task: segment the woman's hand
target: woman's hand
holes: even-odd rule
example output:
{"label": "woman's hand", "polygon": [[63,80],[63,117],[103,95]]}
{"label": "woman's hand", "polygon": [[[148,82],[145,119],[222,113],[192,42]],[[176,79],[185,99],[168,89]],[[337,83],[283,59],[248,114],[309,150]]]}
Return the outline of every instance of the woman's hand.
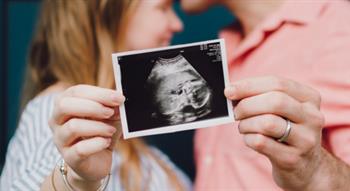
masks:
{"label": "woman's hand", "polygon": [[[238,81],[225,89],[225,94],[228,99],[239,101],[234,110],[236,120],[239,121],[239,132],[244,135],[244,140],[247,146],[268,157],[273,165],[273,173],[276,183],[281,187],[285,189],[308,190],[306,189],[313,181],[314,175],[318,169],[324,154],[321,145],[321,132],[324,125],[324,118],[320,110],[320,105],[321,99],[318,92],[306,86],[290,80],[274,77],[259,77]],[[277,141],[285,133],[288,119],[291,123],[291,132],[285,141],[281,143]]]}
{"label": "woman's hand", "polygon": [[68,179],[74,186],[74,183],[78,185],[85,186],[93,185],[108,175],[110,172],[112,161],[112,150],[113,144],[120,135],[120,129],[115,128],[119,120],[119,115],[116,108],[125,100],[124,96],[112,90],[86,85],[78,85],[69,88],[56,98],[52,117],[50,120],[50,127],[53,129],[54,141],[58,149],[68,166]]}

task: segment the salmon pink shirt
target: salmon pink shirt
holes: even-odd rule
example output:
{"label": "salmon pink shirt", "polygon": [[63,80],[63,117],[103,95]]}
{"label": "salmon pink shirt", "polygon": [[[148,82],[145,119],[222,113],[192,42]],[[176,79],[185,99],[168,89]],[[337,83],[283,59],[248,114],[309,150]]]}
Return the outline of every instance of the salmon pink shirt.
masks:
{"label": "salmon pink shirt", "polygon": [[[328,150],[350,164],[350,1],[340,0],[292,0],[285,3],[258,26],[248,36],[243,39],[237,28],[232,26],[225,29],[220,33],[220,37],[225,38],[227,50],[230,82],[246,78],[267,75],[275,75],[291,79],[308,85],[319,91],[322,97],[322,104],[321,109],[325,116],[326,122],[324,129],[324,144]],[[195,137],[195,156],[197,171],[195,186],[196,191],[224,191],[228,190],[269,191],[280,190],[273,181],[271,164],[266,157],[245,146],[242,135],[240,135],[236,123],[197,130]]]}

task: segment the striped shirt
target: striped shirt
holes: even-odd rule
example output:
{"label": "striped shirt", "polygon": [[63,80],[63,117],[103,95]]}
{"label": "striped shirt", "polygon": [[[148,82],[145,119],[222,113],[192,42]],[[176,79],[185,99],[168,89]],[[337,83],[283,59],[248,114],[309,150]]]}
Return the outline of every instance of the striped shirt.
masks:
{"label": "striped shirt", "polygon": [[[25,190],[25,191],[38,190],[46,177],[51,174],[57,162],[61,157],[53,142],[51,129],[49,128],[48,121],[52,113],[55,93],[44,96],[40,96],[29,102],[22,114],[20,120],[19,125],[14,136],[10,142],[7,153],[5,165],[1,177],[0,186],[0,190],[6,191]],[[142,172],[145,172],[147,177],[148,190],[157,191],[171,190],[171,186],[164,171],[154,159],[145,156],[141,158],[141,164]],[[119,170],[121,162],[121,158],[117,152],[113,152],[112,172],[109,184],[106,190],[123,190],[119,177]],[[174,165],[165,155],[153,147],[151,151],[167,164],[178,176],[181,181],[189,191],[191,186],[189,179],[178,169]]]}

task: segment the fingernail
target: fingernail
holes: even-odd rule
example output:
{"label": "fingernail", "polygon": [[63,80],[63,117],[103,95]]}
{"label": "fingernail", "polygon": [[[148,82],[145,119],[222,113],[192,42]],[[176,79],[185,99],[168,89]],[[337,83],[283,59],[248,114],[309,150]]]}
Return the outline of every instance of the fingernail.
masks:
{"label": "fingernail", "polygon": [[112,139],[111,138],[107,138],[106,140],[108,147],[111,143]]}
{"label": "fingernail", "polygon": [[233,110],[233,116],[235,121],[237,121],[236,111],[235,113]]}
{"label": "fingernail", "polygon": [[117,93],[113,93],[111,96],[112,101],[119,104],[119,103],[123,103],[125,101],[125,97],[124,96]]}
{"label": "fingernail", "polygon": [[113,135],[116,131],[116,128],[110,128],[109,130]]}
{"label": "fingernail", "polygon": [[234,108],[233,113],[234,113],[234,117],[235,121],[241,120],[240,119],[239,113],[238,113],[236,108]]}
{"label": "fingernail", "polygon": [[126,99],[125,96],[122,96],[121,99],[121,103],[125,102]]}
{"label": "fingernail", "polygon": [[116,110],[114,114],[111,118],[111,120],[119,120],[120,118],[119,112]]}
{"label": "fingernail", "polygon": [[103,113],[107,118],[111,117],[114,113],[114,110],[109,108],[103,108]]}
{"label": "fingernail", "polygon": [[227,98],[233,99],[235,95],[236,92],[236,88],[234,86],[230,86],[225,89],[225,94]]}

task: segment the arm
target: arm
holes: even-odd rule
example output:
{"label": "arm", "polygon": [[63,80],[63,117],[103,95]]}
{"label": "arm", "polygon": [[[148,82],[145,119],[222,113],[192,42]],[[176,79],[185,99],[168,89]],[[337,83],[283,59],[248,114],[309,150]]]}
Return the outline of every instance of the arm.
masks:
{"label": "arm", "polygon": [[52,97],[45,97],[29,102],[21,115],[18,127],[10,142],[6,155],[6,160],[4,168],[2,172],[1,179],[0,190],[9,190],[7,191],[20,190],[33,191],[40,189],[40,182],[42,182],[45,176],[49,174],[57,159],[58,155],[57,151],[51,140],[51,133],[47,123],[40,119],[47,119],[47,110]]}
{"label": "arm", "polygon": [[328,134],[327,138],[328,138],[331,149],[334,156],[324,151],[325,159],[322,166],[321,164],[319,175],[321,180],[319,183],[325,182],[331,185],[333,184],[334,190],[341,190],[350,187],[350,182],[349,184],[350,176],[350,147],[348,147],[350,140],[350,126],[343,126],[332,129],[328,129]]}
{"label": "arm", "polygon": [[[41,186],[40,190],[49,191],[54,191],[65,190],[67,189],[60,172],[58,168],[59,167],[56,167],[49,176],[47,176]],[[80,191],[96,191],[100,185],[100,181],[85,181],[78,176],[71,168],[68,168],[68,171],[71,172],[68,176],[68,182],[72,185],[74,185],[74,188]]]}
{"label": "arm", "polygon": [[316,191],[329,190],[347,190],[350,186],[350,166],[340,159],[339,159],[324,149],[323,148],[320,156],[321,160],[319,163],[319,166],[315,172],[313,176],[312,180],[304,190]]}

